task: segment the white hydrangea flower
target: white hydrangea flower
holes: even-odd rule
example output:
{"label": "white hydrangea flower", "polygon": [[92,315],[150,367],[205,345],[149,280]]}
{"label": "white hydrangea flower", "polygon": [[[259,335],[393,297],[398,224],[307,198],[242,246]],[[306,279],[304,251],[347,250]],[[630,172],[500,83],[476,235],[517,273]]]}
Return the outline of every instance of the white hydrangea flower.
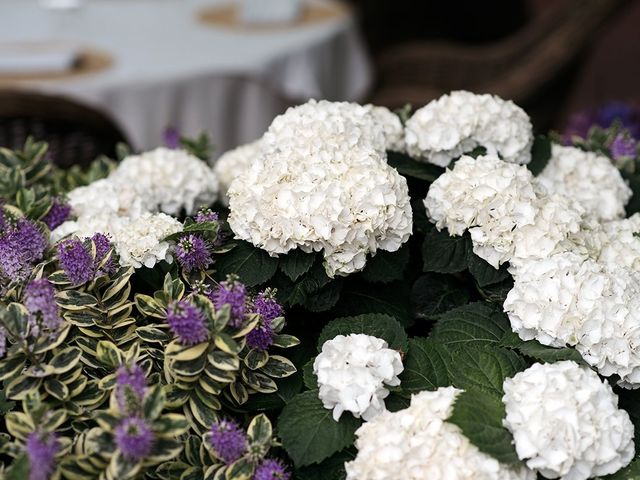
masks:
{"label": "white hydrangea flower", "polygon": [[353,148],[362,147],[372,148],[381,154],[391,147],[395,147],[399,141],[397,128],[401,126],[393,120],[391,112],[385,112],[371,105],[364,106],[354,103],[310,100],[306,103],[289,109],[283,114],[275,118],[263,138],[262,148],[266,153],[292,151],[296,157],[306,155],[318,155],[324,158],[338,158]]}
{"label": "white hydrangea flower", "polygon": [[348,480],[534,480],[535,473],[525,468],[509,469],[490,456],[479,451],[462,433],[458,427],[445,421],[452,413],[454,401],[460,391],[451,386],[433,391],[424,391],[412,396],[410,407],[394,413],[386,411],[361,426],[356,432],[357,439],[355,444],[358,450],[356,458],[345,464]]}
{"label": "white hydrangea flower", "polygon": [[527,114],[514,103],[489,94],[478,95],[465,91],[453,91],[417,110],[406,123],[405,136],[407,151],[416,158],[444,167],[448,166],[451,160],[480,146],[485,147],[489,154],[498,155],[507,162],[526,164],[531,160],[530,152],[533,141],[532,125]]}
{"label": "white hydrangea flower", "polygon": [[534,259],[548,258],[553,254],[567,251],[573,235],[579,234],[581,230],[584,209],[576,202],[561,195],[554,194],[548,196],[540,194],[534,205],[536,211],[533,223],[521,227],[514,230],[513,235],[514,252],[509,260],[512,272],[524,263]]}
{"label": "white hydrangea flower", "polygon": [[401,152],[406,150],[404,126],[403,126],[399,116],[388,109],[388,108],[380,106],[366,105],[377,124],[382,127],[385,136],[386,150]]}
{"label": "white hydrangea flower", "polygon": [[143,200],[135,190],[132,184],[119,184],[107,178],[98,180],[86,186],[78,187],[70,191],[67,195],[73,214],[79,217],[88,217],[109,215],[124,216],[137,216],[147,209]]}
{"label": "white hydrangea flower", "polygon": [[162,240],[167,236],[182,230],[183,226],[179,221],[172,217],[163,213],[155,213],[145,212],[136,217],[119,216],[106,214],[100,215],[79,217],[78,220],[65,222],[52,232],[51,239],[57,241],[66,236],[72,234],[82,238],[87,238],[98,232],[107,234],[110,238],[119,257],[120,266],[131,266],[138,268],[145,266],[150,268],[162,260],[172,263],[173,259],[170,249],[172,243]]}
{"label": "white hydrangea flower", "polygon": [[513,434],[517,453],[520,459],[526,460],[527,467],[539,471],[545,478],[560,478],[564,480],[585,480],[590,477],[611,474],[628,464],[634,456],[634,427],[627,412],[618,408],[618,399],[607,382],[602,382],[596,373],[571,361],[564,361],[550,364],[536,364],[504,382],[506,417],[504,424]]}
{"label": "white hydrangea flower", "polygon": [[225,153],[215,162],[213,170],[219,182],[220,192],[220,197],[223,203],[228,205],[227,191],[230,185],[235,178],[244,174],[248,171],[255,159],[262,155],[262,141],[258,140],[251,143],[240,146]]}
{"label": "white hydrangea flower", "polygon": [[452,169],[448,170],[432,183],[424,203],[428,217],[438,229],[447,228],[450,235],[462,235],[466,229],[470,230],[474,252],[496,268],[510,259],[514,250],[514,229],[533,224],[536,212],[534,204],[537,199],[532,183],[532,174],[525,167],[504,162],[494,155],[488,155],[475,158],[464,156],[457,161]]}
{"label": "white hydrangea flower", "polygon": [[548,257],[525,262],[516,269],[514,279],[514,286],[508,294],[503,307],[509,318],[512,329],[523,340],[537,339],[542,344],[557,347],[577,344],[581,329],[595,311],[598,304],[607,293],[609,282],[601,267],[595,262],[572,252],[563,252]]}
{"label": "white hydrangea flower", "polygon": [[384,399],[388,396],[389,392],[386,386],[396,386],[400,384],[398,375],[404,370],[399,352],[389,348],[387,342],[376,337],[363,334],[351,334],[347,336],[339,335],[323,344],[321,353],[315,359],[313,369],[318,378],[319,396],[325,408],[333,410],[333,418],[337,421],[345,410],[350,412],[357,418],[362,417],[366,422],[385,410]]}
{"label": "white hydrangea flower", "polygon": [[149,212],[162,211],[169,214],[177,215],[184,208],[187,214],[193,214],[199,207],[211,205],[217,198],[218,184],[216,176],[208,165],[196,157],[182,150],[176,150],[165,148],[158,148],[151,151],[125,158],[109,176],[108,180],[116,184],[116,188],[133,188],[143,202],[143,207]]}
{"label": "white hydrangea flower", "polygon": [[323,138],[324,131],[319,127],[316,137],[309,139],[311,154],[302,148],[302,142],[299,149],[275,151],[258,159],[246,173],[233,181],[228,191],[230,212],[229,223],[236,237],[250,242],[274,256],[299,247],[306,252],[323,250],[326,270],[329,276],[349,274],[364,268],[367,254],[375,254],[377,250],[396,251],[410,236],[412,229],[412,215],[406,180],[387,164],[384,157],[372,148],[349,148],[343,151],[334,150],[334,143],[341,145],[349,135],[344,132],[331,138]]}
{"label": "white hydrangea flower", "polygon": [[602,295],[596,301],[592,310],[585,320],[580,330],[576,348],[588,364],[596,368],[601,375],[608,376],[615,374],[619,376],[618,385],[627,388],[640,388],[640,273],[621,268],[606,270],[602,275],[605,281]]}
{"label": "white hydrangea flower", "polygon": [[610,268],[623,267],[640,271],[640,216],[639,212],[628,218],[606,222],[591,222],[570,238],[576,245],[575,249],[581,248],[600,263]]}
{"label": "white hydrangea flower", "polygon": [[580,203],[585,209],[587,214],[601,220],[611,220],[625,216],[625,207],[633,193],[622,177],[619,171],[608,158],[592,152],[586,152],[574,147],[563,146],[555,144],[552,148],[552,156],[543,171],[536,178],[536,182],[549,193],[558,193],[566,196]]}

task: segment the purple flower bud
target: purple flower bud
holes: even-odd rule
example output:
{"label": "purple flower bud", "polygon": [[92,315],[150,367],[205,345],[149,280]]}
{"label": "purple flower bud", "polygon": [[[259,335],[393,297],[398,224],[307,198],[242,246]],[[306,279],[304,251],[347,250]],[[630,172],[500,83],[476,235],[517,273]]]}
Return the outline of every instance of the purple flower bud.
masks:
{"label": "purple flower bud", "polygon": [[283,464],[278,460],[266,458],[262,461],[255,471],[252,480],[290,480],[290,473],[287,472]]}
{"label": "purple flower bud", "polygon": [[29,473],[29,480],[48,480],[55,470],[55,456],[58,452],[60,447],[59,441],[54,433],[49,434],[45,433],[41,434],[37,432],[31,432],[27,438],[26,445],[26,451],[30,466]]}
{"label": "purple flower bud", "polygon": [[230,319],[229,324],[233,327],[238,328],[242,326],[245,319],[247,298],[246,287],[236,279],[230,276],[227,281],[223,282],[210,294],[210,298],[217,309],[221,309],[224,305],[230,305]]}
{"label": "purple flower bud", "polygon": [[71,212],[71,206],[64,202],[59,199],[54,199],[52,205],[50,209],[47,213],[42,220],[48,227],[51,231],[63,223],[67,220]]}
{"label": "purple flower bud", "polygon": [[128,413],[141,405],[147,390],[146,375],[142,368],[138,364],[134,363],[129,366],[125,365],[121,365],[116,372],[116,396],[119,409],[123,412]]}
{"label": "purple flower bud", "polygon": [[117,269],[113,252],[106,262],[104,262],[105,258],[112,250],[112,245],[108,236],[98,232],[94,234],[91,238],[96,248],[96,253],[94,263],[95,277],[106,275],[113,275]]}
{"label": "purple flower bud", "polygon": [[178,338],[180,343],[184,345],[193,345],[207,341],[209,334],[205,317],[203,312],[192,304],[187,300],[183,299],[169,305],[167,309],[167,322],[171,330]]}
{"label": "purple flower bud", "polygon": [[266,289],[257,295],[254,301],[254,310],[264,318],[270,321],[283,315],[283,307],[275,300],[275,291],[271,289]]}
{"label": "purple flower bud", "polygon": [[57,332],[62,324],[63,321],[60,315],[60,311],[55,299],[55,287],[45,278],[31,281],[26,287],[24,291],[23,298],[24,304],[29,313],[29,322],[33,336],[38,336],[42,327],[51,332]]}
{"label": "purple flower bud", "polygon": [[180,133],[178,129],[174,127],[170,126],[165,129],[163,136],[165,146],[170,149],[179,149],[181,146]]}
{"label": "purple flower bud", "polygon": [[211,428],[210,442],[217,456],[226,464],[231,464],[240,458],[247,451],[247,439],[244,431],[234,422],[230,420],[221,420],[213,425]]}
{"label": "purple flower bud", "polygon": [[138,461],[143,459],[151,453],[154,441],[153,431],[143,419],[136,417],[131,417],[123,420],[116,428],[114,434],[115,442],[122,455],[131,460]]}
{"label": "purple flower bud", "polygon": [[180,265],[186,273],[197,270],[204,270],[213,262],[206,242],[201,236],[190,234],[181,237],[176,247],[175,252],[177,260]]}
{"label": "purple flower bud", "polygon": [[637,151],[637,143],[635,139],[619,134],[615,138],[610,147],[611,154],[614,160],[619,160],[623,158],[635,158]]}
{"label": "purple flower bud", "polygon": [[92,280],[95,276],[94,259],[82,240],[75,238],[62,241],[58,246],[58,256],[59,262],[66,274],[70,282],[75,285],[82,285]]}
{"label": "purple flower bud", "polygon": [[48,245],[48,241],[35,223],[25,218],[21,218],[14,227],[7,227],[0,239],[0,272],[8,281],[24,281],[29,275],[34,264],[42,259],[44,252]]}

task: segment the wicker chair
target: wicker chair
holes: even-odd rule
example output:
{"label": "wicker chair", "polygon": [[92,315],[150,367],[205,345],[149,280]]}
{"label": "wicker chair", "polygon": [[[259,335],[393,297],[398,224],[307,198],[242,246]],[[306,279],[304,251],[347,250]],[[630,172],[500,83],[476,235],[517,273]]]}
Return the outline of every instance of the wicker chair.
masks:
{"label": "wicker chair", "polygon": [[464,89],[485,93],[493,93],[515,101],[521,105],[543,108],[546,101],[547,115],[559,106],[551,95],[557,95],[557,88],[544,90],[554,81],[566,74],[571,64],[586,47],[596,31],[616,8],[625,3],[620,0],[569,0],[554,5],[553,2],[528,24],[512,35],[494,43],[479,45],[461,45],[444,42],[416,42],[399,45],[382,53],[377,61],[378,85],[372,96],[372,102],[394,108],[400,107],[408,102],[416,106],[420,106],[450,90]]}
{"label": "wicker chair", "polygon": [[117,142],[127,142],[125,137],[117,125],[103,113],[66,98],[13,90],[0,90],[0,145],[15,149],[21,148],[28,136],[48,142],[52,161],[63,168],[75,165],[86,166],[99,155],[103,154],[114,157]]}

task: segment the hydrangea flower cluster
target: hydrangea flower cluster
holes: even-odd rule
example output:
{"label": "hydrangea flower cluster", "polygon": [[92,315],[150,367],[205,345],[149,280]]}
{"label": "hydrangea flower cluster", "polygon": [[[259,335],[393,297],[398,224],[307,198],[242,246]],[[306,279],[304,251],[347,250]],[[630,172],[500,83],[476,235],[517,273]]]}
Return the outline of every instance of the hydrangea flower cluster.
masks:
{"label": "hydrangea flower cluster", "polygon": [[631,197],[632,192],[623,179],[619,171],[608,158],[592,152],[586,152],[573,147],[567,147],[559,145],[553,145],[551,158],[542,172],[536,177],[536,181],[539,185],[550,193],[558,193],[573,199],[581,204],[586,210],[588,215],[592,215],[599,220],[612,220],[624,216],[625,206]]}
{"label": "hydrangea flower cluster", "polygon": [[532,125],[527,114],[514,103],[489,94],[479,95],[464,91],[454,91],[439,98],[417,110],[407,122],[405,139],[408,152],[416,158],[444,167],[448,166],[451,160],[471,151],[478,146],[484,147],[489,154],[498,155],[505,161],[526,165],[531,159],[530,151],[533,141]]}
{"label": "hydrangea flower cluster", "polygon": [[627,412],[618,408],[618,399],[607,382],[602,381],[596,373],[571,361],[564,361],[550,364],[537,364],[505,380],[503,402],[506,408],[505,426],[512,432],[517,453],[520,459],[525,460],[528,467],[539,472],[546,478],[561,478],[565,480],[584,480],[613,473],[625,466],[632,460],[635,450],[633,441],[634,427]]}
{"label": "hydrangea flower cluster", "polygon": [[220,190],[220,198],[223,203],[228,205],[228,199],[227,192],[234,179],[245,174],[251,168],[252,164],[262,156],[262,140],[257,140],[248,144],[242,145],[236,148],[226,152],[217,159],[213,167],[213,170],[219,182]]}
{"label": "hydrangea flower cluster", "polygon": [[177,215],[183,210],[188,214],[194,213],[200,207],[213,203],[217,199],[218,185],[215,174],[205,163],[184,151],[161,148],[140,155],[127,157],[109,177],[75,189],[68,193],[69,203],[78,220],[64,222],[51,234],[54,241],[72,233],[80,237],[88,237],[97,232],[109,234],[119,255],[121,265],[139,268],[143,266],[150,267],[163,260],[170,262],[174,259],[169,251],[169,243],[161,240],[165,237],[181,230],[182,226],[176,219],[165,214]]}
{"label": "hydrangea flower cluster", "polygon": [[398,376],[404,369],[399,352],[389,348],[386,341],[366,334],[351,334],[349,335],[339,335],[323,344],[321,352],[314,361],[313,370],[318,380],[320,398],[325,408],[333,410],[333,418],[337,421],[344,411],[349,411],[357,418],[362,417],[367,422],[385,410],[384,400],[389,394],[388,386],[398,386],[400,382]]}
{"label": "hydrangea flower cluster", "polygon": [[462,433],[458,427],[445,421],[451,415],[456,396],[461,392],[451,386],[433,391],[424,391],[412,396],[410,407],[394,413],[386,411],[365,423],[356,432],[356,445],[358,452],[355,459],[345,464],[348,480],[372,480],[401,478],[411,480],[535,480],[535,472],[524,468],[509,469],[490,456],[479,451]]}
{"label": "hydrangea flower cluster", "polygon": [[349,274],[364,268],[367,254],[375,254],[378,249],[396,251],[408,238],[412,228],[411,210],[406,180],[385,163],[386,132],[374,119],[369,108],[350,103],[312,102],[293,108],[275,119],[262,140],[263,155],[256,158],[250,169],[233,181],[229,189],[230,225],[237,238],[247,240],[275,257],[298,247],[307,252],[324,251],[326,272],[329,276]]}

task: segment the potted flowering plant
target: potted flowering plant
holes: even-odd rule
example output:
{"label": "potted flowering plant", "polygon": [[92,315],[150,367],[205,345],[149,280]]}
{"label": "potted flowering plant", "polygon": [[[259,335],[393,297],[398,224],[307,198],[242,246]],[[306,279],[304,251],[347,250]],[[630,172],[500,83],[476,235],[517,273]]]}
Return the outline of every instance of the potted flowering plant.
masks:
{"label": "potted flowering plant", "polygon": [[[619,125],[597,129],[567,145],[534,134],[528,115],[514,103],[493,96],[454,91],[416,110],[396,113],[369,105],[310,101],[276,118],[261,140],[226,153],[209,167],[210,147],[204,137],[137,155],[124,151],[119,160],[98,159],[88,170],[60,170],[47,161],[45,144],[29,141],[22,151],[0,150],[0,277],[2,281],[0,308],[0,407],[5,419],[0,438],[0,478],[281,480],[286,479],[435,479],[632,478],[640,473],[635,451],[640,379],[639,325],[640,204],[637,200],[637,144]],[[611,139],[625,139],[624,159]]]}

